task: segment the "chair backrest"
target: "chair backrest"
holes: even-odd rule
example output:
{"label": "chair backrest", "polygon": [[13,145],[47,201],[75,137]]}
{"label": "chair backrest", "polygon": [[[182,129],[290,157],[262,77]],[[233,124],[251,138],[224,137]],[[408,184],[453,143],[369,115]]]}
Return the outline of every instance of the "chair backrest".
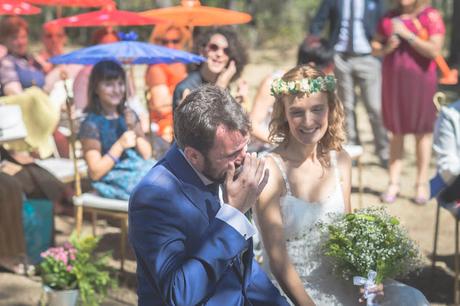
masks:
{"label": "chair backrest", "polygon": [[441,107],[449,105],[449,104],[454,102],[460,98],[459,95],[454,92],[450,91],[437,91],[433,97],[433,102],[438,112],[441,110]]}
{"label": "chair backrest", "polygon": [[438,111],[440,111],[442,106],[444,106],[448,105],[453,102],[457,101],[460,97],[460,78],[459,80],[456,84],[448,85],[438,85],[438,90],[433,97],[433,102],[435,105]]}
{"label": "chair backrest", "polygon": [[69,121],[69,127],[70,133],[69,140],[71,152],[70,151],[70,156],[73,162],[74,172],[75,196],[79,197],[82,193],[81,184],[81,176],[79,170],[78,162],[77,158],[76,141],[76,137],[75,124],[73,120],[72,108],[73,100],[70,94],[70,89],[68,88],[68,84],[64,81],[64,88],[66,92],[66,109],[67,117]]}

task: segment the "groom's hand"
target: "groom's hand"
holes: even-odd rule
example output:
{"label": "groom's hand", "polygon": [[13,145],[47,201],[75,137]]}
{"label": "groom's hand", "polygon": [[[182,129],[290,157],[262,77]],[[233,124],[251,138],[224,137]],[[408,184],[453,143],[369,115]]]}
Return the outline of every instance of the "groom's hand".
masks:
{"label": "groom's hand", "polygon": [[230,163],[229,166],[224,184],[224,192],[223,194],[225,202],[244,213],[246,213],[255,203],[258,197],[268,181],[268,169],[265,169],[265,158],[258,158],[256,153],[247,153],[243,163],[241,172],[235,176],[235,167],[234,163]]}

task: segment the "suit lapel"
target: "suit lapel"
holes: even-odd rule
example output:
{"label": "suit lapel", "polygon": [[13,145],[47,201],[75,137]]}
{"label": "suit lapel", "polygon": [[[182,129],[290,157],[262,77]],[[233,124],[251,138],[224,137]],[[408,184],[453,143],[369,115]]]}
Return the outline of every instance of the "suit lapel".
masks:
{"label": "suit lapel", "polygon": [[180,151],[176,144],[174,143],[164,158],[166,162],[164,166],[171,171],[181,183],[181,187],[185,195],[207,218],[212,219],[215,215],[212,208],[212,205],[216,205],[216,199],[209,191]]}

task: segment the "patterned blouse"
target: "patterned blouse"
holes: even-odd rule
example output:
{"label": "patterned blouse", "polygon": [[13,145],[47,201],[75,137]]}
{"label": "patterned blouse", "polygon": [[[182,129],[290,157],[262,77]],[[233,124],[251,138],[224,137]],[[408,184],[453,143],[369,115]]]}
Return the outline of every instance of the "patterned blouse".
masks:
{"label": "patterned blouse", "polygon": [[28,88],[34,86],[43,87],[45,82],[45,75],[43,71],[41,66],[32,58],[28,56],[24,56],[22,57],[11,54],[8,54],[0,60],[0,95],[3,96],[4,94],[3,89],[6,84],[13,82],[19,82],[23,89]]}

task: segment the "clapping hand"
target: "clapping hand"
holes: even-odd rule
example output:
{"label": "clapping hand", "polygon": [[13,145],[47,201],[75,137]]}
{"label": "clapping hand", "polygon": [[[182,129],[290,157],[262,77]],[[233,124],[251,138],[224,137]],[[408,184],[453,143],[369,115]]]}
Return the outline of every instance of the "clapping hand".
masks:
{"label": "clapping hand", "polygon": [[412,36],[414,35],[405,25],[399,18],[392,18],[392,24],[393,34],[398,36],[406,40]]}
{"label": "clapping hand", "polygon": [[124,149],[132,148],[136,146],[136,135],[134,131],[130,130],[129,130],[125,132],[124,132],[120,138],[119,137],[119,141],[121,145],[123,148]]}
{"label": "clapping hand", "polygon": [[237,175],[235,175],[235,167],[234,163],[230,163],[229,166],[224,184],[224,201],[233,207],[239,210],[243,213],[246,213],[255,203],[258,197],[268,181],[268,175],[269,177],[268,169],[265,169],[265,158],[258,158],[256,153],[247,153],[243,163],[241,172]]}

